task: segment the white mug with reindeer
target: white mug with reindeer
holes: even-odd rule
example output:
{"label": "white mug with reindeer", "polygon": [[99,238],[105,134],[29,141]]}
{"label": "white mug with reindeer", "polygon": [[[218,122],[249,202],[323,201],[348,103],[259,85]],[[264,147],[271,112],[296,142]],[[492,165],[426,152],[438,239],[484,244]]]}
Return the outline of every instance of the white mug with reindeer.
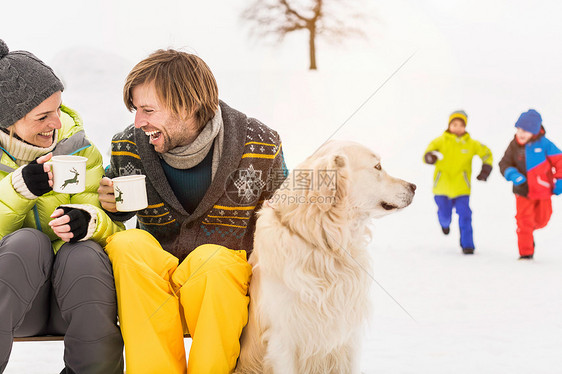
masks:
{"label": "white mug with reindeer", "polygon": [[134,175],[130,175],[118,177],[112,179],[113,183],[115,198],[116,208],[118,211],[125,212],[137,211],[146,208],[148,204],[145,181],[145,175],[140,175],[136,174]]}
{"label": "white mug with reindeer", "polygon": [[60,193],[74,194],[82,192],[85,190],[86,176],[86,165],[87,157],[68,155],[58,155],[53,157],[48,163],[52,166],[53,180],[53,191]]}

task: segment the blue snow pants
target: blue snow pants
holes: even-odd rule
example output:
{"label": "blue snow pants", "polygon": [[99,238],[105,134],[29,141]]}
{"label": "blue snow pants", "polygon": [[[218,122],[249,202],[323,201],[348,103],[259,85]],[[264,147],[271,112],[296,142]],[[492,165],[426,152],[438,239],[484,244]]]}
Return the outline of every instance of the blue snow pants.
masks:
{"label": "blue snow pants", "polygon": [[445,228],[450,226],[452,218],[452,211],[454,207],[459,217],[460,239],[460,244],[462,248],[474,248],[472,222],[472,212],[469,206],[469,195],[463,195],[452,199],[444,195],[435,195],[434,199],[438,207],[438,219],[441,226]]}

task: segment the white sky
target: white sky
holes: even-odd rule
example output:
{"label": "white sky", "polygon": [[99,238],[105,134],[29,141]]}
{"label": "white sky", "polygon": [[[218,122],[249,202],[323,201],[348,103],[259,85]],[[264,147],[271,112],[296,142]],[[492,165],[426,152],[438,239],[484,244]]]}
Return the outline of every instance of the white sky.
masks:
{"label": "white sky", "polygon": [[[237,0],[204,2],[191,0],[127,1],[100,0],[96,1],[73,0],[51,1],[31,0],[24,2],[10,2],[4,5],[0,34],[12,49],[28,49],[49,62],[62,48],[84,46],[105,50],[136,61],[155,49],[169,46],[190,48],[218,67],[241,69],[247,66],[269,69],[305,68],[306,45],[300,45],[305,35],[288,39],[285,45],[264,49],[262,44],[247,40],[249,35],[239,19],[240,10],[251,1]],[[370,35],[368,40],[340,50],[339,55],[347,55],[352,47],[371,51],[374,56],[403,49],[411,51],[429,47],[441,54],[442,65],[456,64],[463,74],[502,76],[514,79],[521,76],[540,77],[555,72],[561,61],[562,55],[558,45],[562,35],[559,18],[562,13],[562,3],[554,0],[540,0],[532,2],[525,0],[385,0],[363,0],[362,4],[369,19],[366,29]],[[332,56],[319,61],[319,66],[324,68],[333,60]]]}

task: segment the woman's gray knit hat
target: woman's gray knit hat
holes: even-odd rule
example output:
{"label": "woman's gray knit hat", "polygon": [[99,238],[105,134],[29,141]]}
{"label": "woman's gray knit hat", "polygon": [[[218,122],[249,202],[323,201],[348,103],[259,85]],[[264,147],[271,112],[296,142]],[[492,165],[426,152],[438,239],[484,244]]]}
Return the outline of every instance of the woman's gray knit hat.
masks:
{"label": "woman's gray knit hat", "polygon": [[12,125],[53,94],[64,89],[62,82],[58,79],[51,68],[46,65],[34,55],[26,51],[16,51],[10,52],[5,42],[0,39],[0,128],[6,128]]}

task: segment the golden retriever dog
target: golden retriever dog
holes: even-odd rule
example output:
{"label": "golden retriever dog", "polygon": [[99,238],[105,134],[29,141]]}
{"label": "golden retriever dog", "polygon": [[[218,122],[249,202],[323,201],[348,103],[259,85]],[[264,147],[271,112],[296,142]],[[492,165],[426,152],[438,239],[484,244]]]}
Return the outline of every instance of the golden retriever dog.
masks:
{"label": "golden retriever dog", "polygon": [[359,373],[360,331],[370,314],[369,290],[372,282],[370,259],[367,248],[370,237],[368,225],[372,217],[381,217],[410,205],[416,188],[414,184],[389,176],[381,165],[379,157],[367,148],[354,142],[329,141],[295,169],[260,212],[256,228],[254,249],[249,261],[253,268],[253,275],[250,284],[250,317],[241,337],[241,353],[235,373],[300,374]]}

